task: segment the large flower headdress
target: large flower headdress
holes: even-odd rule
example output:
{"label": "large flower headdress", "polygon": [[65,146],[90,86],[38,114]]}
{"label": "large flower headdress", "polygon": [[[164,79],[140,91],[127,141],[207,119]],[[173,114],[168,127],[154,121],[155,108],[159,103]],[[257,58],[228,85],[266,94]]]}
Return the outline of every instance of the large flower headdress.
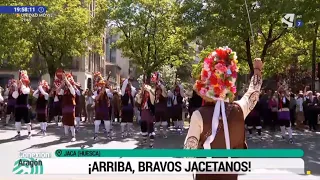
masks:
{"label": "large flower headdress", "polygon": [[39,85],[46,91],[47,91],[51,88],[50,87],[47,81],[43,80],[42,80]]}
{"label": "large flower headdress", "polygon": [[55,74],[54,83],[55,87],[58,88],[60,87],[62,83],[62,79],[63,75],[65,72],[61,69],[57,69]]}
{"label": "large flower headdress", "polygon": [[19,78],[21,81],[25,86],[29,86],[30,82],[28,75],[26,70],[21,70],[20,73]]}
{"label": "large flower headdress", "polygon": [[100,72],[96,72],[93,74],[94,78],[93,76],[94,82],[94,86],[99,87],[104,86],[106,83],[101,73]]}
{"label": "large flower headdress", "polygon": [[226,101],[227,102],[232,101],[236,92],[236,82],[238,70],[237,63],[237,57],[236,52],[233,52],[231,48],[225,47],[221,48],[221,47],[210,53],[204,60],[203,66],[199,80],[197,80],[194,86],[194,90],[206,101],[210,102],[218,100]]}

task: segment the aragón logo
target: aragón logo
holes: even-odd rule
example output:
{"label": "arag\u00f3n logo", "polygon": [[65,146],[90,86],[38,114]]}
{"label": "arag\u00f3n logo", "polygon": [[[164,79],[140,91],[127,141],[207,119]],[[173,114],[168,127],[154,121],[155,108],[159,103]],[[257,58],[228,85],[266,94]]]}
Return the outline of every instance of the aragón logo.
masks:
{"label": "arag\u00f3n logo", "polygon": [[15,161],[14,166],[12,172],[15,174],[43,174],[43,164],[41,160],[39,160],[32,158],[25,158],[21,159],[17,159],[19,160]]}

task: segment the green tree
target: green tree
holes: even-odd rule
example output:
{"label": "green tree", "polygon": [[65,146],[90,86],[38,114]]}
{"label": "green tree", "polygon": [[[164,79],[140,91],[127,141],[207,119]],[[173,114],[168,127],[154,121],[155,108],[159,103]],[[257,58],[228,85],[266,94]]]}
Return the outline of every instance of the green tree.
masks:
{"label": "green tree", "polygon": [[[105,23],[107,6],[106,1],[102,0],[95,0],[95,10],[92,10],[91,1],[83,0],[84,1],[74,0],[58,0],[54,1],[50,0],[41,0],[41,6],[42,5],[48,7],[47,14],[49,16],[43,17],[32,18],[30,25],[32,25],[32,32],[31,40],[34,44],[35,47],[46,62],[47,69],[52,79],[57,68],[69,68],[74,57],[80,57],[84,55],[88,52],[88,48],[90,48],[94,51],[101,52],[102,42],[101,38],[107,23]],[[40,3],[38,0],[31,0],[33,4]]]}
{"label": "green tree", "polygon": [[[15,14],[0,14],[0,22],[1,26],[0,31],[1,36],[0,37],[0,68],[10,68],[8,69],[27,68],[28,63],[32,56],[32,43],[26,39],[30,33],[30,29],[27,23],[23,21],[21,17]],[[9,1],[3,0],[0,4],[2,6],[7,6],[22,5],[21,1]]]}
{"label": "green tree", "polygon": [[176,19],[178,19],[177,3],[170,0],[135,0],[116,1],[110,0],[109,5],[110,12],[108,18],[113,27],[113,34],[120,34],[120,39],[115,44],[116,47],[122,50],[124,56],[129,57],[132,62],[138,66],[147,77],[149,80],[151,73],[160,69],[164,65],[172,65],[177,67],[190,60],[190,54],[192,52],[185,36],[185,31],[184,27],[180,27],[177,23]]}
{"label": "green tree", "polygon": [[229,1],[219,0],[212,2],[204,3],[201,1],[196,1],[186,0],[182,8],[181,13],[184,15],[185,21],[189,26],[193,27],[193,33],[190,37],[195,38],[197,37],[202,40],[202,44],[205,48],[210,47],[215,47],[227,45],[237,51],[240,63],[246,62],[252,74],[253,71],[252,56],[261,57],[264,61],[269,63],[271,58],[268,55],[268,50],[277,42],[287,34],[290,31],[282,25],[281,20],[284,13],[299,11],[298,6],[296,1],[294,2],[287,0],[283,1],[271,0],[260,0],[258,5],[249,1],[248,8],[253,34],[252,34],[247,11],[245,1]]}

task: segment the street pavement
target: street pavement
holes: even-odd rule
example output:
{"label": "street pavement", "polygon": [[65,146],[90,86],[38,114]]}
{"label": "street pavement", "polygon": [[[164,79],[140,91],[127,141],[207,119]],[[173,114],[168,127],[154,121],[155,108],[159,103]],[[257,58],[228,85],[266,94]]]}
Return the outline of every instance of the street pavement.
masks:
{"label": "street pavement", "polygon": [[[50,152],[54,153],[56,149],[71,148],[119,149],[133,149],[142,148],[139,144],[139,130],[138,126],[135,126],[134,131],[134,135],[130,138],[121,139],[119,133],[114,134],[115,136],[111,141],[105,138],[103,133],[100,134],[100,138],[94,142],[93,135],[94,129],[92,125],[83,124],[77,136],[77,142],[61,141],[60,137],[63,133],[63,128],[54,124],[49,124],[47,136],[44,137],[36,134],[39,132],[39,124],[33,124],[33,136],[30,140],[26,138],[27,132],[25,125],[21,132],[22,138],[20,141],[13,138],[16,134],[13,123],[11,125],[4,127],[0,127],[0,147],[2,158],[2,162],[8,162],[7,167],[2,163],[0,177],[7,177],[11,179],[17,179],[17,175],[15,176],[5,174],[12,171],[12,164],[18,157],[19,151],[32,152]],[[285,175],[265,175],[269,172],[264,173],[264,175],[243,175],[239,176],[239,180],[280,179],[286,179],[290,176],[290,179],[320,179],[320,132],[294,131],[295,144],[290,144],[282,139],[279,131],[271,132],[265,130],[261,138],[254,137],[247,140],[248,145],[250,149],[259,148],[277,148],[281,149],[292,148],[296,148],[303,149],[305,153],[304,159],[305,161],[305,171],[311,171],[311,175],[300,175],[289,173]],[[184,134],[180,135],[174,131],[169,131],[167,140],[160,137],[156,138],[155,144],[154,148],[161,149],[179,149],[183,147],[184,139],[187,131],[186,129]],[[178,175],[180,176],[174,175],[169,178],[176,179],[191,180],[192,176]],[[167,175],[152,175],[152,178],[161,179],[167,178]],[[43,176],[47,179],[54,178],[62,178],[66,176]],[[67,179],[82,179],[86,176],[73,176]],[[119,132],[119,125],[113,125],[114,132]],[[120,179],[126,177],[118,176],[114,176],[110,179]],[[141,179],[141,177],[136,176],[132,176],[133,179]],[[41,176],[34,176],[35,180]],[[101,176],[98,176],[94,178],[98,180]],[[144,174],[142,178],[148,178]],[[20,175],[18,179],[23,179]]]}

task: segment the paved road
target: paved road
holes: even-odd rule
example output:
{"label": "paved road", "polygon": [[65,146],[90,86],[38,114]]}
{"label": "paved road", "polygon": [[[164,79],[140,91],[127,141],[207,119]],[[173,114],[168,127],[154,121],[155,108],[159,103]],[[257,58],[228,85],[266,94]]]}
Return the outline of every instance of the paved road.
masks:
{"label": "paved road", "polygon": [[[13,125],[0,128],[0,147],[3,157],[2,162],[8,162],[9,165],[0,168],[5,172],[11,172],[12,168],[11,163],[15,161],[18,157],[18,151],[45,152],[53,152],[57,149],[66,148],[99,148],[110,149],[114,148],[123,149],[130,149],[143,148],[139,146],[139,134],[138,127],[136,127],[135,135],[131,138],[121,139],[119,134],[116,134],[115,138],[110,141],[104,138],[101,133],[101,137],[98,141],[93,141],[93,126],[83,125],[79,134],[78,134],[76,142],[62,141],[59,138],[63,131],[62,127],[58,127],[53,124],[49,124],[47,137],[43,137],[35,134],[30,140],[26,139],[26,127],[22,128],[24,129],[21,133],[24,139],[20,140],[16,140],[13,138],[16,134]],[[313,175],[305,176],[292,174],[290,179],[320,179],[320,133],[295,131],[294,136],[295,140],[295,144],[290,144],[287,142],[282,140],[279,132],[272,132],[264,131],[262,139],[254,138],[248,140],[248,144],[249,148],[279,148],[283,149],[288,148],[300,148],[304,150],[305,154],[304,158],[306,165],[306,170],[310,170]],[[182,148],[185,135],[178,135],[173,131],[169,133],[169,138],[167,139],[158,138],[155,143],[155,148],[165,149],[168,148]],[[264,176],[263,179],[279,177],[280,176],[252,175],[244,175],[239,178],[240,180],[259,179]],[[178,175],[173,178],[178,179],[190,180],[193,178]],[[36,134],[39,130],[39,126],[34,124],[33,133]],[[116,176],[111,179],[120,179],[124,177]],[[113,126],[116,132],[119,128],[118,125]],[[161,179],[166,178],[166,176],[162,176]],[[17,179],[11,176],[10,179]],[[288,178],[288,174],[284,177]],[[145,175],[143,178],[147,178]],[[51,177],[46,177],[46,179]]]}

